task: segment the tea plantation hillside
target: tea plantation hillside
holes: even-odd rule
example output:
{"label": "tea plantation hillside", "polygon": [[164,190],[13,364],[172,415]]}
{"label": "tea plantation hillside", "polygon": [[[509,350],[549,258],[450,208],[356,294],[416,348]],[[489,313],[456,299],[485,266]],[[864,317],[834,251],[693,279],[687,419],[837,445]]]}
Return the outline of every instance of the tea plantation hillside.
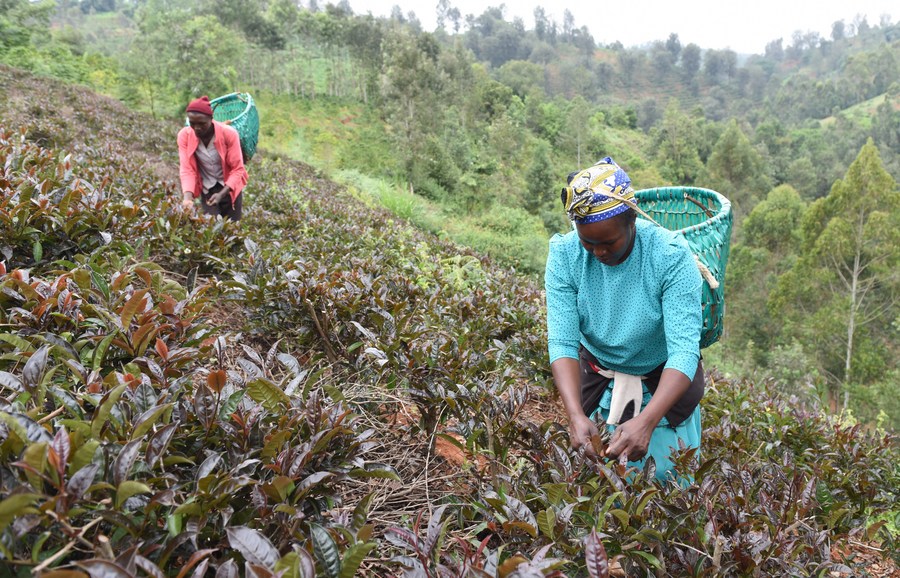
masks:
{"label": "tea plantation hillside", "polygon": [[838,421],[774,392],[766,383],[733,383],[712,372],[704,407],[703,453],[681,452],[677,466],[695,478],[691,485],[660,486],[649,473],[572,452],[547,370],[541,286],[466,249],[419,231],[377,206],[368,192],[343,189],[306,165],[261,150],[249,166],[250,178],[242,224],[211,222],[179,210],[174,139],[179,122],[159,123],[88,91],[0,67],[0,434],[0,576],[428,576],[896,576],[900,475],[898,438]]}

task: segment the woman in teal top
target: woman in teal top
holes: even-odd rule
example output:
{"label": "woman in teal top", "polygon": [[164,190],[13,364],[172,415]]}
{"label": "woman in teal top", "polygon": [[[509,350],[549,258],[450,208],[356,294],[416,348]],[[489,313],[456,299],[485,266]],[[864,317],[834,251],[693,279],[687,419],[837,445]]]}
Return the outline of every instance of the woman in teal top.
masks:
{"label": "woman in teal top", "polygon": [[699,448],[701,431],[699,401],[705,388],[698,344],[702,325],[701,276],[685,240],[670,231],[635,217],[634,192],[627,174],[609,156],[589,168],[571,175],[561,197],[575,230],[551,239],[545,277],[548,318],[548,344],[552,373],[568,416],[571,445],[594,454],[591,438],[599,433],[595,420],[603,419],[612,436],[605,455],[641,466],[648,455],[655,460],[657,479],[674,478],[669,455],[681,445]]}

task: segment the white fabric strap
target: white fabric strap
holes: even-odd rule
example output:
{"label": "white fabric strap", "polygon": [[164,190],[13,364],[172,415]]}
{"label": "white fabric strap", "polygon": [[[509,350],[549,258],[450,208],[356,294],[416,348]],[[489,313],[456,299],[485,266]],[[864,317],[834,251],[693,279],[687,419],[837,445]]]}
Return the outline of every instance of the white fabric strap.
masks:
{"label": "white fabric strap", "polygon": [[628,374],[598,367],[594,367],[599,375],[613,380],[612,398],[610,410],[606,423],[610,425],[618,425],[629,401],[633,402],[634,411],[633,418],[640,414],[643,397],[642,381],[646,377]]}

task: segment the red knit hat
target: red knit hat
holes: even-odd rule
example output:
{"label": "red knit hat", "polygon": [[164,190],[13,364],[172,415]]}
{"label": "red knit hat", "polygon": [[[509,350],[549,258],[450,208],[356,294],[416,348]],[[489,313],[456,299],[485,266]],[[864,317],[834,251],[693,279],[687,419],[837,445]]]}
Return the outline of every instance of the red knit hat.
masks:
{"label": "red knit hat", "polygon": [[194,112],[204,114],[209,116],[213,116],[213,113],[208,96],[205,95],[190,102],[186,109],[186,112]]}

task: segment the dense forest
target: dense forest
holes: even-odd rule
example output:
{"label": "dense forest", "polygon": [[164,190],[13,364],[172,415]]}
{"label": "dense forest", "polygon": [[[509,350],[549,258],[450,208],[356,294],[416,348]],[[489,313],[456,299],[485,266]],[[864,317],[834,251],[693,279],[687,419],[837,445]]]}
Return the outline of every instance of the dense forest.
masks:
{"label": "dense forest", "polygon": [[[0,578],[56,569],[57,575],[336,576],[607,576],[611,560],[632,575],[891,575],[897,561],[897,460],[900,221],[900,23],[835,22],[827,39],[811,32],[771,41],[761,56],[683,45],[676,34],[639,48],[605,44],[567,16],[558,24],[537,8],[533,22],[506,21],[502,6],[465,16],[447,0],[436,1],[439,29],[425,32],[414,14],[395,9],[388,19],[355,14],[350,3],[220,0],[6,0],[0,2],[0,556]],[[626,168],[638,188],[685,184],[715,189],[732,200],[736,221],[725,285],[727,309],[723,339],[703,352],[712,373],[704,405],[704,453],[682,452],[676,458],[698,483],[661,489],[651,474],[572,455],[550,385],[540,288],[548,237],[569,227],[557,199],[566,174],[607,154]],[[261,115],[260,154],[252,160],[243,226],[185,214],[177,209],[175,136],[189,98],[251,91]]]}

